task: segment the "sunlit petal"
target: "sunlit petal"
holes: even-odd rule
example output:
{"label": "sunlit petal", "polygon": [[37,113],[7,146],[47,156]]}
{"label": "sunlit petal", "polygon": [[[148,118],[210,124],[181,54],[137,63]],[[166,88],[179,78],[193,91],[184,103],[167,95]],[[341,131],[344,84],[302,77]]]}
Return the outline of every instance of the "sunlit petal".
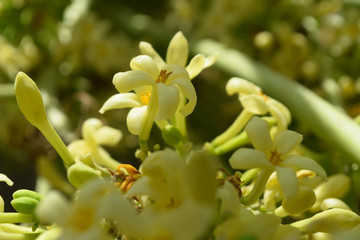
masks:
{"label": "sunlit petal", "polygon": [[196,56],[192,58],[190,62],[187,66],[186,69],[189,74],[190,78],[191,79],[192,79],[198,75],[205,67],[205,56],[202,54],[197,54]]}
{"label": "sunlit petal", "polygon": [[118,93],[120,94],[116,94],[109,98],[104,104],[99,111],[99,112],[103,114],[105,112],[109,110],[115,109],[128,108],[139,107],[142,105],[141,104],[137,95],[133,93]]}
{"label": "sunlit petal", "polygon": [[127,124],[129,132],[135,135],[139,135],[144,119],[147,110],[147,106],[141,106],[143,107],[138,107],[132,108],[129,112],[127,116]]}
{"label": "sunlit petal", "polygon": [[139,55],[131,60],[130,65],[131,69],[133,70],[137,70],[142,71],[147,73],[154,79],[156,79],[159,73],[158,67],[157,66],[155,62],[150,56],[146,55]]}
{"label": "sunlit petal", "polygon": [[156,116],[156,120],[159,120],[170,119],[176,111],[178,107],[179,103],[179,91],[177,87],[173,85],[168,86],[164,84],[160,83],[159,82],[158,86],[159,106],[158,104],[159,108],[157,115]]}
{"label": "sunlit petal", "polygon": [[106,126],[103,126],[94,133],[94,137],[99,145],[114,146],[119,142],[122,136],[122,134],[120,130]]}
{"label": "sunlit petal", "polygon": [[285,106],[273,99],[270,99],[266,102],[268,102],[268,106],[270,114],[275,118],[280,129],[287,129],[287,127],[289,124],[291,120],[291,116],[289,111]]}
{"label": "sunlit petal", "polygon": [[294,131],[288,130],[284,130],[279,132],[275,135],[273,140],[274,146],[278,151],[279,153],[284,154],[290,153],[293,150],[300,144],[303,138],[302,135]]}
{"label": "sunlit petal", "polygon": [[324,169],[315,161],[314,160],[304,156],[290,155],[288,156],[287,156],[285,160],[282,164],[282,165],[296,168],[297,169],[303,169],[310,170],[316,173],[320,176],[326,178],[326,173]]}
{"label": "sunlit petal", "polygon": [[166,63],[169,64],[176,64],[180,65],[184,67],[186,63],[188,56],[188,42],[183,33],[179,31],[174,36],[171,40],[169,44],[166,56]]}
{"label": "sunlit petal", "polygon": [[12,186],[13,185],[13,181],[4,174],[0,173],[0,182],[6,182],[7,185]]}
{"label": "sunlit petal", "polygon": [[288,167],[275,166],[275,168],[277,175],[278,181],[281,188],[285,197],[285,198],[289,199],[289,200],[294,198],[297,195],[299,188],[298,182],[295,171],[292,168]]}
{"label": "sunlit petal", "polygon": [[261,89],[257,86],[250,82],[244,79],[236,77],[232,77],[227,83],[225,88],[228,95],[232,95],[236,93],[240,94],[257,94],[261,92]]}
{"label": "sunlit petal", "polygon": [[184,97],[188,99],[188,101],[186,105],[182,108],[179,111],[185,116],[186,116],[192,113],[196,105],[197,99],[196,93],[195,89],[193,85],[189,79],[178,78],[174,80],[171,83],[177,86]]}
{"label": "sunlit petal", "polygon": [[237,169],[243,169],[260,168],[273,169],[273,167],[271,163],[267,160],[266,156],[263,152],[253,149],[246,148],[242,148],[238,150],[230,157],[229,162],[232,168]]}
{"label": "sunlit petal", "polygon": [[266,154],[270,153],[273,147],[273,144],[270,136],[269,127],[266,121],[256,116],[249,121],[249,122],[245,128],[245,130],[252,144],[255,148],[256,149],[265,153]]}
{"label": "sunlit petal", "polygon": [[154,80],[146,73],[142,71],[138,71],[132,70],[133,71],[122,72],[116,73],[113,78],[113,83],[118,91],[121,93],[129,92],[129,91],[145,86],[151,86],[156,87],[156,84]]}
{"label": "sunlit petal", "polygon": [[262,96],[253,94],[249,94],[251,95],[247,95],[240,97],[240,101],[244,108],[253,113],[254,114],[258,114],[262,115],[267,113],[269,110],[268,106],[265,100]]}
{"label": "sunlit petal", "polygon": [[158,69],[162,69],[165,64],[165,62],[160,55],[156,52],[151,44],[147,42],[141,41],[139,45],[139,47],[141,54],[147,55],[154,59],[155,62],[158,67]]}
{"label": "sunlit petal", "polygon": [[169,73],[171,72],[167,81],[167,84],[170,84],[174,79],[181,78],[188,79],[186,80],[190,81],[190,78],[188,73],[185,68],[179,65],[173,64],[168,64],[164,66],[163,70],[167,70],[165,71]]}

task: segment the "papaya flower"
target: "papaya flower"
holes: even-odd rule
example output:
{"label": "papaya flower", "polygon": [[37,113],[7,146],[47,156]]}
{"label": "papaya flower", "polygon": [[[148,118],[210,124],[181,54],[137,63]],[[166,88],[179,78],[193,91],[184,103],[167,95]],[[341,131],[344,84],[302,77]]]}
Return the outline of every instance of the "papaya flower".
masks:
{"label": "papaya flower", "polygon": [[171,40],[167,49],[166,57],[166,61],[156,52],[150,43],[143,41],[140,42],[139,46],[141,54],[147,55],[154,59],[157,66],[161,69],[167,64],[176,64],[186,68],[186,70],[189,74],[191,80],[199,74],[200,74],[202,70],[213,65],[216,59],[215,55],[206,58],[203,54],[198,54],[191,59],[188,65],[186,65],[188,59],[189,51],[188,41],[187,40],[181,31],[180,31],[175,34]]}
{"label": "papaya flower", "polygon": [[291,115],[288,109],[283,104],[272,98],[266,95],[262,92],[261,88],[250,82],[244,79],[236,77],[233,77],[227,82],[226,87],[226,91],[228,95],[238,94],[238,98],[244,109],[243,110],[229,128],[223,133],[217,137],[212,141],[212,145],[216,146],[220,145],[236,135],[241,131],[251,118],[255,115],[264,115],[269,113],[273,117],[274,117],[277,123],[277,130],[281,130],[286,129],[289,124],[291,120]]}
{"label": "papaya flower", "polygon": [[275,171],[284,198],[289,201],[297,196],[299,189],[299,183],[296,174],[296,170],[306,169],[314,172],[325,179],[326,174],[323,168],[313,160],[307,157],[295,155],[290,153],[302,142],[302,135],[296,132],[288,130],[284,130],[277,133],[272,140],[267,122],[259,117],[255,116],[250,121],[245,128],[246,133],[255,149],[247,148],[242,148],[238,150],[230,157],[229,161],[232,168],[237,169],[248,169],[257,168],[261,169],[251,193],[244,197],[244,202],[250,204],[258,200],[261,195],[264,191],[267,182],[271,174]]}

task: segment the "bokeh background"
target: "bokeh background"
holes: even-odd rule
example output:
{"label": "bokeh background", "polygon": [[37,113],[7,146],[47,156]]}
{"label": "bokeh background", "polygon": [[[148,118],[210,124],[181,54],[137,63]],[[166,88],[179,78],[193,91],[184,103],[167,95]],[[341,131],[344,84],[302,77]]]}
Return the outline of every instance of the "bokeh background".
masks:
{"label": "bokeh background", "polygon": [[[0,182],[0,193],[8,204],[11,199],[10,194],[20,188],[35,189],[37,177],[49,175],[55,169],[60,177],[64,177],[64,170],[60,159],[41,134],[25,120],[17,106],[13,90],[13,82],[18,71],[24,71],[36,82],[42,92],[50,120],[66,144],[81,137],[81,124],[89,117],[101,118],[106,124],[123,130],[124,137],[118,146],[106,149],[120,162],[136,162],[134,152],[137,147],[137,138],[129,135],[125,123],[127,110],[111,111],[101,116],[98,111],[107,98],[116,93],[112,80],[114,73],[129,70],[130,59],[139,54],[138,45],[140,41],[150,42],[161,55],[165,56],[168,43],[174,33],[181,30],[188,39],[191,45],[200,39],[211,38],[243,53],[309,88],[358,121],[357,117],[360,113],[360,77],[359,73],[360,53],[360,3],[356,0],[209,0],[91,0],[0,0],[0,172],[7,174],[15,183],[12,188]],[[226,96],[224,87],[229,76],[212,66],[193,81],[198,95],[198,105],[189,119],[190,138],[196,145],[211,140],[231,123],[241,110],[238,99]],[[294,119],[291,127],[304,135],[304,144],[309,154],[322,164],[329,174],[344,172],[352,177],[352,189],[347,198],[347,202],[358,211],[360,192],[355,186],[360,183],[357,165],[319,139]],[[152,142],[164,145],[158,132],[154,129]],[[63,186],[58,182],[54,182],[52,187],[71,192],[69,186]],[[11,207],[6,203],[6,210],[11,211]]]}

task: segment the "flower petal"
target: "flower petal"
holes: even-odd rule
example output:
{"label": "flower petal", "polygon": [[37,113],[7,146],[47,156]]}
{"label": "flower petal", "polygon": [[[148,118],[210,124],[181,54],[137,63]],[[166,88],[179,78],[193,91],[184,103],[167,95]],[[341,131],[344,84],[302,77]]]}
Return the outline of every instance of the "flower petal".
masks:
{"label": "flower petal", "polygon": [[273,99],[269,98],[268,103],[268,104],[269,111],[271,114],[276,120],[280,128],[285,129],[286,129],[289,124],[291,120],[291,115],[288,109],[281,103]]}
{"label": "flower petal", "polygon": [[164,66],[163,70],[166,70],[166,72],[171,73],[168,78],[167,83],[168,84],[170,84],[174,79],[181,78],[188,79],[190,82],[190,78],[188,73],[185,68],[179,65],[173,64],[168,64]]}
{"label": "flower petal", "polygon": [[290,155],[286,157],[286,158],[282,164],[284,166],[292,167],[301,170],[299,169],[304,169],[312,171],[316,173],[320,176],[326,178],[327,175],[325,171],[317,162],[310,158],[304,156]]}
{"label": "flower petal", "polygon": [[299,190],[299,187],[297,177],[295,172],[292,168],[288,167],[275,166],[275,168],[277,175],[278,181],[281,188],[285,197],[289,200],[293,199],[297,194]]}
{"label": "flower petal", "polygon": [[187,40],[181,31],[178,31],[171,40],[169,44],[166,56],[166,63],[169,64],[176,64],[180,65],[184,67],[186,63],[188,56],[189,49],[188,48],[188,42]]}
{"label": "flower petal", "polygon": [[253,113],[253,114],[257,114],[261,115],[266,114],[269,110],[268,105],[263,97],[259,95],[255,94],[251,94],[249,95],[241,96],[239,99],[244,108]]}
{"label": "flower petal", "polygon": [[273,144],[270,136],[269,127],[266,121],[256,116],[254,116],[249,122],[245,128],[245,130],[254,148],[268,155],[273,148]]}
{"label": "flower petal", "polygon": [[238,150],[230,157],[229,162],[232,168],[235,169],[245,169],[258,168],[273,169],[273,167],[271,163],[267,160],[266,156],[263,152],[253,149],[246,148],[242,148]]}
{"label": "flower petal", "polygon": [[244,79],[236,77],[232,77],[227,83],[225,88],[228,95],[232,95],[236,93],[244,95],[251,94],[257,94],[261,93],[261,88],[260,88],[252,83]]}
{"label": "flower petal", "polygon": [[129,112],[127,116],[127,124],[129,132],[135,135],[139,135],[144,119],[145,115],[147,111],[147,106],[141,106],[143,107],[138,107],[132,108]]}
{"label": "flower petal", "polygon": [[288,130],[284,130],[279,132],[275,135],[273,140],[274,146],[278,151],[279,153],[284,154],[290,153],[293,150],[300,144],[303,138],[304,137],[300,134],[294,131]]}
{"label": "flower petal", "polygon": [[160,55],[156,52],[151,44],[147,42],[141,41],[139,45],[139,47],[141,54],[151,56],[149,57],[153,58],[158,68],[158,69],[162,69],[165,64],[165,62]]}
{"label": "flower petal", "polygon": [[0,173],[0,182],[6,182],[6,183],[8,186],[12,186],[13,185],[13,181],[4,174]]}
{"label": "flower petal", "polygon": [[146,55],[139,55],[131,60],[130,65],[131,69],[133,70],[137,70],[142,71],[147,73],[154,79],[156,79],[159,73],[159,70],[155,62],[150,56]]}
{"label": "flower petal", "polygon": [[158,90],[159,102],[158,106],[159,108],[158,112],[156,116],[156,120],[159,120],[170,119],[176,111],[179,105],[179,91],[177,87],[173,85],[168,86],[162,83],[158,83]]}
{"label": "flower petal", "polygon": [[137,95],[133,93],[118,93],[120,94],[116,94],[109,98],[104,104],[99,111],[102,114],[107,111],[109,110],[116,109],[127,108],[140,107],[141,105]]}
{"label": "flower petal", "polygon": [[189,74],[190,78],[191,79],[192,79],[198,75],[205,67],[205,56],[202,54],[197,54],[196,56],[192,58],[190,62],[187,66],[186,69]]}
{"label": "flower petal", "polygon": [[122,72],[116,73],[113,78],[113,83],[118,91],[121,93],[129,92],[129,91],[145,86],[149,86],[156,87],[156,85],[155,80],[150,77],[149,74],[145,73],[146,72],[135,70],[131,70],[133,71]]}
{"label": "flower petal", "polygon": [[94,137],[99,145],[114,146],[119,142],[122,136],[122,132],[120,130],[106,126],[103,126],[94,133]]}
{"label": "flower petal", "polygon": [[194,87],[190,80],[188,78],[186,79],[182,78],[178,78],[174,80],[170,83],[176,85],[179,89],[181,94],[186,98],[188,99],[188,101],[186,105],[182,108],[178,111],[185,116],[187,116],[192,113],[196,105],[197,99],[196,92]]}

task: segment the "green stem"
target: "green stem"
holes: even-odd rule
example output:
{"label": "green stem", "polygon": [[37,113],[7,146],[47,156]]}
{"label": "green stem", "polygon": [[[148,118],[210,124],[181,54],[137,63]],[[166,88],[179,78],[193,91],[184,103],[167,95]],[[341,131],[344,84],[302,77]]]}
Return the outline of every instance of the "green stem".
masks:
{"label": "green stem", "polygon": [[54,148],[60,156],[64,162],[67,167],[71,166],[74,162],[73,156],[71,154],[62,140],[59,136],[56,131],[52,126],[48,120],[47,123],[42,125],[39,129],[49,142]]}
{"label": "green stem", "polygon": [[0,223],[29,223],[34,222],[34,217],[32,214],[14,213],[0,213]]}
{"label": "green stem", "polygon": [[[186,119],[183,114],[182,114],[178,111],[175,112],[174,123],[175,127],[179,130],[184,137],[187,137],[187,132]],[[180,100],[178,109],[180,109],[185,106],[186,100],[186,99],[181,93],[180,98]]]}
{"label": "green stem", "polygon": [[222,45],[212,40],[205,40],[197,42],[194,49],[207,55],[220,54],[215,64],[219,68],[229,74],[242,77],[253,82],[262,88],[264,92],[282,102],[287,106],[295,118],[314,132],[317,136],[326,141],[345,153],[354,160],[360,163],[360,150],[359,146],[360,138],[360,127],[347,115],[318,96],[313,92],[298,83],[283,76],[273,71],[261,64],[251,60],[243,54],[235,50],[226,48]]}
{"label": "green stem", "polygon": [[228,129],[220,135],[214,139],[211,143],[212,146],[214,147],[218,146],[222,144],[231,138],[237,135],[244,127],[254,114],[245,109],[239,114],[239,115]]}
{"label": "green stem", "polygon": [[241,181],[241,186],[246,185],[255,178],[258,173],[261,169],[255,168],[256,169],[252,169],[248,170],[242,174]]}
{"label": "green stem", "polygon": [[235,149],[250,143],[249,139],[245,131],[243,131],[238,135],[228,140],[228,141],[221,145],[217,147],[213,150],[216,155],[221,155],[231,151]]}
{"label": "green stem", "polygon": [[262,170],[261,170],[258,176],[254,186],[251,192],[242,199],[243,203],[247,205],[249,205],[255,203],[260,197],[263,193],[265,189],[266,184],[269,178],[273,171],[264,169]]}
{"label": "green stem", "polygon": [[40,234],[41,233],[12,233],[0,232],[0,240],[32,240],[37,238]]}

